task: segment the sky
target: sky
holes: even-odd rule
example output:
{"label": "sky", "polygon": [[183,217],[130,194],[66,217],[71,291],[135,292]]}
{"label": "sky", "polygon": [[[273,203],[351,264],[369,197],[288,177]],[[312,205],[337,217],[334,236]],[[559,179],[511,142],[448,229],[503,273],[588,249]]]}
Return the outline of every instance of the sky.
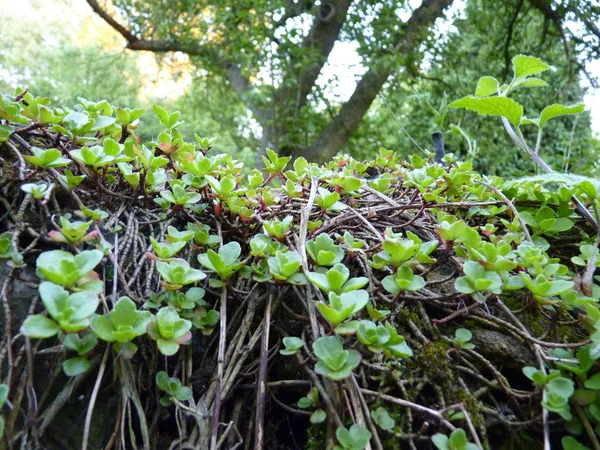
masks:
{"label": "sky", "polygon": [[[85,1],[81,0],[0,0],[0,49],[1,39],[2,21],[11,21],[19,23],[35,23],[42,26],[46,24],[60,27],[73,37],[74,42],[90,43],[101,42],[107,46],[114,47],[122,46],[121,40],[112,29],[93,13]],[[337,42],[317,83],[326,84],[333,76],[337,76],[339,82],[330,89],[329,95],[339,101],[346,101],[355,89],[357,81],[365,71],[360,58],[355,49],[357,44]],[[140,70],[147,81],[143,86],[141,94],[156,97],[172,97],[180,94],[191,81],[191,76],[183,76],[174,81],[167,70],[161,70],[152,54],[143,54],[139,59]],[[600,90],[591,88],[584,77],[584,85],[590,89],[584,100],[592,118],[592,128],[600,134]],[[589,63],[587,69],[592,76],[600,77],[600,59]],[[411,6],[418,6],[419,0],[411,0]]]}

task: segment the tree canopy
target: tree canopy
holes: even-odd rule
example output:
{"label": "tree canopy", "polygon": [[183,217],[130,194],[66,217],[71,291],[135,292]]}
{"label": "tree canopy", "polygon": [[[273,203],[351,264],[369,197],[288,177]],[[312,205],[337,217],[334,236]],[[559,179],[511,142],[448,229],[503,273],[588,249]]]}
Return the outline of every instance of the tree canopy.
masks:
{"label": "tree canopy", "polygon": [[[444,94],[463,93],[481,73],[491,67],[500,79],[507,79],[511,57],[522,52],[536,54],[558,66],[551,98],[564,101],[580,100],[579,76],[587,62],[599,55],[600,33],[596,24],[600,19],[600,9],[591,2],[571,1],[522,0],[499,2],[471,0],[462,5],[452,0],[426,0],[418,4],[398,0],[353,2],[348,0],[314,2],[282,0],[254,1],[179,1],[175,2],[119,0],[108,2],[87,0],[88,4],[125,39],[127,49],[161,53],[181,52],[189,56],[199,74],[205,77],[223,77],[262,127],[262,147],[270,147],[283,154],[324,161],[342,150],[358,153],[364,138],[381,141],[379,133],[371,129],[384,125],[387,136],[402,133],[385,110],[389,105],[402,119],[407,97],[429,92],[431,109],[409,103],[408,110],[425,120],[411,122],[422,144],[431,129],[423,129],[423,123],[434,117],[432,127],[450,131],[451,120],[439,116]],[[346,102],[332,101],[326,94],[329,87],[340,82],[324,68],[333,50],[339,43],[353,43],[364,71]],[[381,111],[370,108],[382,91],[390,92],[392,101]],[[527,94],[534,104],[542,99],[547,103],[549,94]],[[482,144],[503,144],[490,136],[483,136]],[[563,135],[572,129],[572,123],[565,122]],[[590,128],[585,123],[579,125],[584,132]],[[456,143],[464,151],[466,143]],[[384,123],[378,122],[377,116],[384,117]],[[582,137],[589,143],[589,132]]]}

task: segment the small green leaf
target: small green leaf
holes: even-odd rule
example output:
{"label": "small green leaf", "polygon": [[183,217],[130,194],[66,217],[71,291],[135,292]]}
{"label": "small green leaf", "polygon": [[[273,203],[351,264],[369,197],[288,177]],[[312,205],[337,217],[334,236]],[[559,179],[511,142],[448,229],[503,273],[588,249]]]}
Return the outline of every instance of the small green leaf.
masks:
{"label": "small green leaf", "polygon": [[85,357],[77,357],[68,359],[63,362],[63,369],[64,373],[68,376],[75,376],[81,374],[85,372],[89,369],[90,365],[90,361]]}
{"label": "small green leaf", "polygon": [[555,68],[545,63],[540,59],[535,57],[523,55],[516,55],[512,60],[515,78],[525,77],[537,74],[547,70],[555,70]]}
{"label": "small green leaf", "polygon": [[486,97],[492,94],[497,94],[499,89],[499,84],[497,80],[493,77],[488,76],[484,76],[478,80],[475,96],[478,97]]}

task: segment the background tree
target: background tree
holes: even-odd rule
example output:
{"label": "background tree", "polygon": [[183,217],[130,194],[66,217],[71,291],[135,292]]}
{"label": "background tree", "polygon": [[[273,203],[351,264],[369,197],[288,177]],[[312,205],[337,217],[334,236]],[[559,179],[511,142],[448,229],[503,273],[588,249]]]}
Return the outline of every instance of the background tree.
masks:
{"label": "background tree", "polygon": [[[412,94],[438,84],[432,105],[439,106],[439,91],[463,93],[463,86],[471,86],[470,80],[500,61],[501,67],[492,67],[506,77],[511,56],[523,51],[530,51],[541,57],[553,56],[550,61],[558,66],[559,88],[551,96],[572,99],[581,97],[581,91],[572,88],[578,85],[578,75],[585,62],[598,54],[600,34],[595,24],[600,17],[599,8],[586,1],[554,2],[546,0],[518,0],[500,3],[482,0],[469,0],[465,13],[455,12],[444,22],[444,11],[452,4],[453,0],[425,0],[414,10],[409,2],[399,0],[369,1],[334,0],[321,2],[280,0],[256,1],[182,1],[178,2],[115,0],[102,4],[97,0],[87,0],[88,4],[127,41],[127,49],[157,52],[184,52],[207,77],[218,75],[224,77],[262,127],[262,147],[271,147],[284,154],[303,155],[314,160],[326,160],[342,149],[359,128],[361,121],[387,82],[391,92],[403,91]],[[355,42],[365,70],[349,100],[344,103],[332,104],[323,99],[329,80],[324,79],[323,69],[336,42]],[[444,32],[450,23],[455,26],[455,32]],[[540,95],[547,101],[548,92]],[[349,150],[357,150],[351,143]]]}

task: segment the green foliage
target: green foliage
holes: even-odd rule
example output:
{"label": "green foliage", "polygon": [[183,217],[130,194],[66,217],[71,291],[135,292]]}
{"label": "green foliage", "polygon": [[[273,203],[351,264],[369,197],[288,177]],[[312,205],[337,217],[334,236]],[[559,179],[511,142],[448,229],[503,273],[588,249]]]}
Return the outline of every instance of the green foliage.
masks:
{"label": "green foliage", "polygon": [[354,424],[348,429],[341,427],[336,430],[336,435],[339,445],[334,448],[337,450],[364,450],[371,438],[371,433],[365,428],[358,424]]}
{"label": "green foliage", "polygon": [[280,350],[280,354],[285,355],[293,355],[297,353],[304,345],[304,341],[302,339],[295,337],[284,337],[283,342],[285,349]]}
{"label": "green foliage", "polygon": [[238,242],[231,242],[222,246],[217,253],[212,250],[198,256],[198,260],[204,267],[217,273],[222,280],[227,280],[245,264],[238,259],[241,253],[241,248]]}
{"label": "green foliage", "polygon": [[[36,264],[38,272],[51,282],[69,288],[73,288],[75,284],[92,271],[98,264],[103,257],[102,251],[96,250],[89,250],[83,251],[75,256],[68,252],[57,250],[52,250],[41,254],[37,259]],[[93,281],[80,286],[79,289],[84,289],[90,285]]]}
{"label": "green foliage", "polygon": [[109,313],[105,315],[97,315],[92,318],[91,325],[92,331],[101,339],[107,342],[115,342],[123,344],[128,343],[136,337],[146,333],[146,327],[152,318],[152,314],[148,311],[138,311],[134,302],[129,297],[121,297],[116,303],[114,309]]}
{"label": "green foliage", "polygon": [[43,338],[50,337],[56,334],[60,330],[66,333],[75,333],[86,329],[90,323],[90,318],[96,310],[99,302],[96,294],[86,291],[70,294],[62,287],[53,283],[47,282],[42,282],[39,287],[39,294],[46,309],[54,321],[42,315],[37,315],[29,316],[23,324],[21,328],[21,332],[28,337]]}
{"label": "green foliage", "polygon": [[451,433],[449,437],[440,433],[435,434],[432,438],[432,441],[438,450],[476,450],[480,447],[472,443],[469,443],[467,437],[466,433],[462,428],[457,428]]}
{"label": "green foliage", "polygon": [[333,239],[323,232],[315,238],[306,242],[306,249],[308,254],[317,265],[322,266],[333,266],[341,262],[345,255],[342,249],[337,245],[335,245]]}
{"label": "green foliage", "polygon": [[368,283],[368,279],[365,277],[358,277],[350,278],[350,272],[347,267],[342,264],[335,264],[332,268],[323,270],[322,272],[310,272],[306,273],[307,279],[316,286],[328,293],[333,292],[338,294],[342,294],[360,289]]}
{"label": "green foliage", "polygon": [[336,381],[342,380],[350,376],[351,371],[358,366],[362,358],[359,352],[355,350],[345,350],[340,339],[336,336],[329,336],[317,339],[313,344],[313,351],[318,360],[315,366],[315,371],[319,374],[323,375]]}
{"label": "green foliage", "polygon": [[174,401],[186,401],[193,397],[191,388],[182,385],[180,379],[173,377],[169,377],[165,371],[159,371],[156,376],[156,384],[158,388],[167,394],[160,398],[161,405],[166,406],[170,404]]}
{"label": "green foliage", "polygon": [[152,339],[157,341],[157,345],[159,350],[163,355],[168,356],[175,354],[179,349],[180,345],[184,344],[190,340],[192,336],[190,330],[192,326],[191,321],[181,318],[175,308],[169,306],[161,308],[153,319],[147,325],[148,334]]}

